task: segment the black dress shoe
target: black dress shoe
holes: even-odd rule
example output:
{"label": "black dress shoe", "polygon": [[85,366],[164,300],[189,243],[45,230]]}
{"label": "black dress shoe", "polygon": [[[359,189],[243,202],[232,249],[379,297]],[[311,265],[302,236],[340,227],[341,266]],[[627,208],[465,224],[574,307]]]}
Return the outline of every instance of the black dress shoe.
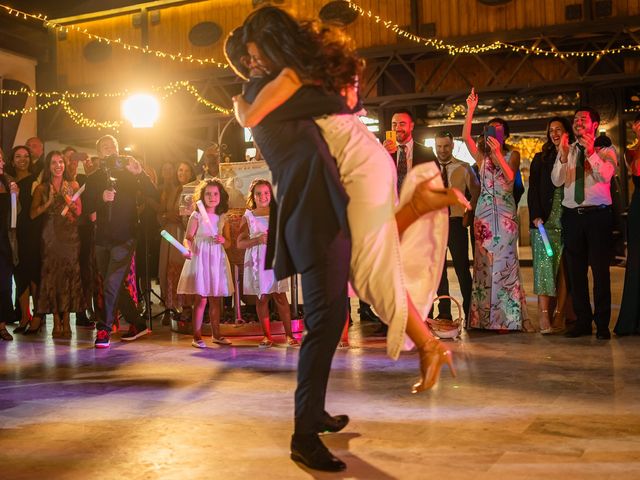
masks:
{"label": "black dress shoe", "polygon": [[291,442],[291,451],[290,458],[295,461],[301,463],[309,468],[316,470],[334,472],[342,471],[346,469],[346,464],[332,454],[322,442],[316,434],[305,435],[293,434]]}
{"label": "black dress shoe", "polygon": [[318,433],[335,433],[340,431],[346,427],[349,422],[349,417],[346,415],[340,415],[332,416],[325,412],[326,413],[318,430]]}
{"label": "black dress shoe", "polygon": [[611,335],[609,331],[608,330],[604,330],[602,331],[598,331],[596,334],[596,338],[600,340],[609,340],[611,337]]}

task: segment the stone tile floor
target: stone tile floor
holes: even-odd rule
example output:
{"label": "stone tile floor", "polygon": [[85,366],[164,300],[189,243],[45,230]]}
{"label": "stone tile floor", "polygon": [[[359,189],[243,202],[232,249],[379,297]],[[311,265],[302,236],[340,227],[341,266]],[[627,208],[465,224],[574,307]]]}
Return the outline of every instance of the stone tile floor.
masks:
{"label": "stone tile floor", "polygon": [[[357,320],[350,333],[353,348],[336,352],[328,397],[329,412],[350,414],[352,421],[343,432],[324,437],[327,445],[348,464],[348,471],[336,475],[303,469],[288,459],[288,444],[291,431],[297,349],[279,347],[261,351],[255,346],[259,338],[234,338],[234,347],[211,346],[202,352],[190,347],[190,337],[170,332],[167,327],[157,327],[152,335],[129,344],[114,342],[108,351],[93,350],[93,331],[79,330],[71,341],[52,341],[50,331],[37,337],[17,337],[15,342],[0,342],[0,477],[4,479],[285,479],[324,478],[384,479],[640,479],[640,337],[613,338],[609,343],[586,337],[576,339],[520,333],[502,335],[482,332],[466,332],[460,340],[448,342],[455,354],[458,378],[445,371],[437,388],[414,397],[408,390],[417,377],[417,356],[406,352],[396,363],[385,357],[383,340],[367,335],[374,326],[361,324]],[[614,322],[620,300],[623,269],[612,269]],[[531,292],[531,269],[523,268],[526,287]],[[529,311],[535,320],[535,299],[529,295]]]}

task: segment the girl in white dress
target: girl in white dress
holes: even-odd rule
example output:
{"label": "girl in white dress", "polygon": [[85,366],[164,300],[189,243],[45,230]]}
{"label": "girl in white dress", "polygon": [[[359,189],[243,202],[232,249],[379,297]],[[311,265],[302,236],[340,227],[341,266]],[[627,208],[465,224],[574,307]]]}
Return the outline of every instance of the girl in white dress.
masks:
{"label": "girl in white dress", "polygon": [[284,326],[288,346],[300,346],[298,342],[293,335],[291,325],[291,318],[289,304],[285,293],[289,288],[286,280],[277,281],[272,269],[264,270],[269,220],[269,207],[273,196],[271,183],[267,180],[257,179],[252,182],[247,199],[247,209],[241,222],[240,231],[237,241],[237,247],[245,250],[243,284],[243,294],[257,295],[256,309],[264,336],[259,345],[262,348],[270,348],[273,344],[270,328],[269,305],[269,299],[274,298],[279,316]]}
{"label": "girl in white dress", "polygon": [[195,295],[192,320],[193,328],[193,347],[205,349],[206,345],[202,338],[201,331],[204,311],[208,300],[213,344],[230,345],[230,340],[220,336],[220,319],[221,297],[231,295],[234,291],[230,266],[225,249],[231,245],[230,225],[227,223],[225,213],[228,209],[229,196],[222,184],[217,178],[203,180],[198,186],[194,196],[194,203],[202,199],[208,218],[204,219],[197,207],[189,218],[185,235],[184,244],[190,251],[185,255],[186,260],[181,273],[177,288],[177,294]]}

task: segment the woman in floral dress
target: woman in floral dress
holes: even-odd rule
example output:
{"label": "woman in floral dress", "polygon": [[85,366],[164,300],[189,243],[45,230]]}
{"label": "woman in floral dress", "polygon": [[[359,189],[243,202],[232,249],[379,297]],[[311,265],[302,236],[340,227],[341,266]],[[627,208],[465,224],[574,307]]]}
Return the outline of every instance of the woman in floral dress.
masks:
{"label": "woman in floral dress", "polygon": [[491,330],[530,330],[526,319],[525,296],[520,275],[517,250],[518,224],[513,189],[515,174],[519,167],[519,152],[505,151],[504,140],[509,136],[508,126],[504,120],[495,118],[486,124],[496,130],[486,137],[486,145],[476,146],[471,135],[473,114],[478,102],[478,98],[473,89],[467,100],[468,108],[463,131],[463,136],[467,147],[478,163],[480,175],[481,191],[476,208],[474,225],[475,239],[475,253],[472,298],[470,317],[470,327]]}

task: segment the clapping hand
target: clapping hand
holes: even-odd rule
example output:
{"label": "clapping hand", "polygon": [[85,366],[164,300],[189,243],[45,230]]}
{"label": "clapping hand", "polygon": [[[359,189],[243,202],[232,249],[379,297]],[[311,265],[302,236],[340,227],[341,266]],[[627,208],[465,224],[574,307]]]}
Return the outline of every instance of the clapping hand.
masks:
{"label": "clapping hand", "polygon": [[585,149],[586,158],[587,157],[591,156],[595,151],[594,147],[595,137],[592,133],[584,132],[578,139],[579,142]]}
{"label": "clapping hand", "polygon": [[569,143],[569,137],[567,133],[563,133],[561,137],[560,143],[559,150],[561,154],[561,161],[562,163],[566,163],[568,159],[569,151],[570,148]]}

